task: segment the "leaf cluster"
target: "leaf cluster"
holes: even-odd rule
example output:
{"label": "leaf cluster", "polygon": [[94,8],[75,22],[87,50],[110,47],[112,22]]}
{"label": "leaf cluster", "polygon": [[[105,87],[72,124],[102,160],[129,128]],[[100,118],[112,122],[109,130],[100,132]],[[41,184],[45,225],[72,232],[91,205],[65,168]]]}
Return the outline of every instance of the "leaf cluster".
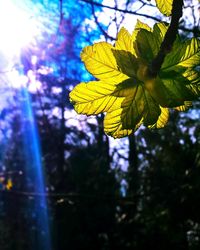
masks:
{"label": "leaf cluster", "polygon": [[89,115],[97,115],[100,113],[106,113],[104,121],[104,126],[105,132],[115,138],[127,136],[136,130],[143,124],[149,128],[161,128],[165,126],[168,120],[170,107],[180,111],[185,111],[188,107],[192,105],[192,101],[197,99],[200,93],[199,79],[200,79],[199,73],[196,69],[200,62],[200,42],[197,38],[193,38],[184,42],[177,36],[171,52],[167,54],[161,68],[156,77],[152,77],[148,70],[150,64],[157,54],[163,40],[168,27],[165,23],[156,23],[152,29],[148,25],[138,21],[132,35],[124,27],[119,31],[115,45],[104,42],[97,43],[92,46],[88,46],[84,48],[81,54],[81,58],[89,72],[99,80],[86,83],[83,82],[76,86],[70,94],[70,99],[77,113]]}

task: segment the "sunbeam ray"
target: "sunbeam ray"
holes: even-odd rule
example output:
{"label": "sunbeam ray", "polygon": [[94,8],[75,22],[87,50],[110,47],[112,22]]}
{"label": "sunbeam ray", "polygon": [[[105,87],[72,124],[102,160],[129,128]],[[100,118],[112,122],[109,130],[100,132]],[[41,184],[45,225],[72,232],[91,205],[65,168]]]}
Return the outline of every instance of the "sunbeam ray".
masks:
{"label": "sunbeam ray", "polygon": [[[33,192],[43,194],[46,192],[45,187],[45,181],[42,162],[41,152],[38,134],[37,127],[35,121],[34,116],[31,105],[31,98],[25,86],[21,90],[21,96],[22,100],[21,104],[22,114],[23,115],[22,120],[23,132],[24,150],[26,166],[26,173],[27,189],[31,189]],[[42,250],[43,249],[47,250],[51,250],[51,243],[49,225],[49,218],[47,201],[45,195],[39,195],[33,199],[34,202],[32,207],[28,207],[32,217],[34,218],[35,224],[30,226],[36,227],[32,236],[31,237],[31,243],[32,249]]]}

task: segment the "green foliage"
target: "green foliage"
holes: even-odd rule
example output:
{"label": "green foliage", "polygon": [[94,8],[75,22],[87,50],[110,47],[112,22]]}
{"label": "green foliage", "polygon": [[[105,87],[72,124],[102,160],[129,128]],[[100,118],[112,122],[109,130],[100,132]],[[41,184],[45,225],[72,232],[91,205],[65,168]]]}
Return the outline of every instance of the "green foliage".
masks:
{"label": "green foliage", "polygon": [[[153,29],[147,25],[138,21],[132,35],[123,27],[119,32],[115,46],[105,42],[101,42],[84,48],[81,54],[81,58],[87,69],[99,81],[92,81],[88,83],[81,83],[74,88],[70,95],[70,99],[77,113],[88,115],[97,115],[100,113],[106,113],[104,121],[104,129],[107,134],[115,138],[119,138],[129,135],[136,130],[143,124],[147,127],[152,128],[161,128],[165,126],[168,120],[169,112],[168,108],[174,108],[182,112],[192,105],[192,101],[197,99],[200,93],[199,79],[200,79],[199,73],[196,69],[200,62],[200,42],[196,37],[182,43],[178,35],[174,45],[172,51],[168,53],[161,68],[156,77],[152,77],[149,71],[149,65],[158,53],[167,29],[167,25],[163,23],[158,23],[154,25]],[[162,1],[157,1],[162,11],[166,4],[161,5]]]}

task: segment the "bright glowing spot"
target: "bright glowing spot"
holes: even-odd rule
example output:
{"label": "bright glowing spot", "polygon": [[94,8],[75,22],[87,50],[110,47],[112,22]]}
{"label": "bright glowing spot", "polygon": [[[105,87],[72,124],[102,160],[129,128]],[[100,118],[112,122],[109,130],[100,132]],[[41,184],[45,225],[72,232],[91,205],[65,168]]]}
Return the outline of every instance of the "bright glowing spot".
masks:
{"label": "bright glowing spot", "polygon": [[28,81],[28,77],[24,75],[21,75],[18,70],[13,69],[12,71],[8,72],[7,77],[9,83],[11,87],[15,88],[19,88],[23,86],[26,86]]}
{"label": "bright glowing spot", "polygon": [[36,24],[36,20],[26,11],[21,8],[17,7],[17,5],[11,0],[8,0],[4,1],[0,1],[0,33],[1,37],[0,42],[0,50],[7,55],[9,54],[11,56],[18,55],[22,47],[32,42],[34,37],[38,34],[38,29]]}
{"label": "bright glowing spot", "polygon": [[37,61],[38,60],[36,55],[32,55],[31,59],[32,65],[36,65]]}
{"label": "bright glowing spot", "polygon": [[53,68],[44,66],[40,66],[40,68],[36,71],[39,73],[43,75],[47,75],[51,73],[53,73]]}
{"label": "bright glowing spot", "polygon": [[42,85],[40,81],[38,81],[36,75],[34,71],[30,70],[27,72],[28,80],[29,78],[28,85],[28,90],[33,93],[36,93],[40,88],[41,90]]}

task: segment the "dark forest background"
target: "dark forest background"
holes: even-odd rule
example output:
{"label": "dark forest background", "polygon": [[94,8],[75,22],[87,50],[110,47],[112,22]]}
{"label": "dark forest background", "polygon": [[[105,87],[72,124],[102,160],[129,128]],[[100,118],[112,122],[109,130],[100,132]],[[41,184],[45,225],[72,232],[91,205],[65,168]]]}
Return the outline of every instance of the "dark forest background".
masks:
{"label": "dark forest background", "polygon": [[[46,182],[45,193],[36,193],[31,175],[31,156],[24,153],[27,146],[24,141],[27,126],[23,111],[24,96],[21,88],[11,88],[7,85],[1,90],[6,102],[0,113],[0,250],[41,250],[36,245],[38,235],[43,233],[37,225],[35,216],[32,209],[41,195],[46,197],[49,209],[49,220],[52,249],[58,250],[77,249],[129,249],[144,250],[148,249],[161,250],[200,250],[200,141],[199,102],[194,103],[192,110],[182,113],[171,111],[169,123],[165,129],[157,130],[149,130],[142,128],[136,133],[124,139],[114,140],[105,135],[103,129],[103,116],[89,118],[77,115],[69,101],[69,91],[78,83],[92,78],[85,70],[79,55],[82,48],[87,45],[91,45],[95,40],[105,40],[113,43],[116,37],[107,32],[111,25],[117,32],[128,14],[130,22],[138,18],[147,22],[154,22],[158,20],[165,20],[148,1],[115,1],[112,8],[104,8],[102,1],[82,1],[77,1],[37,1],[33,4],[42,10],[43,22],[46,28],[35,44],[28,46],[21,51],[20,64],[14,66],[25,75],[31,72],[41,85],[35,92],[28,89],[41,145],[41,159]],[[183,39],[187,37],[199,36],[199,18],[195,13],[194,1],[185,1],[186,18],[182,18],[179,31]],[[110,22],[104,25],[98,18],[108,9],[110,14]],[[37,63],[30,62],[33,55],[38,57]],[[28,85],[32,81],[30,77]],[[44,10],[48,7],[48,12]]]}

